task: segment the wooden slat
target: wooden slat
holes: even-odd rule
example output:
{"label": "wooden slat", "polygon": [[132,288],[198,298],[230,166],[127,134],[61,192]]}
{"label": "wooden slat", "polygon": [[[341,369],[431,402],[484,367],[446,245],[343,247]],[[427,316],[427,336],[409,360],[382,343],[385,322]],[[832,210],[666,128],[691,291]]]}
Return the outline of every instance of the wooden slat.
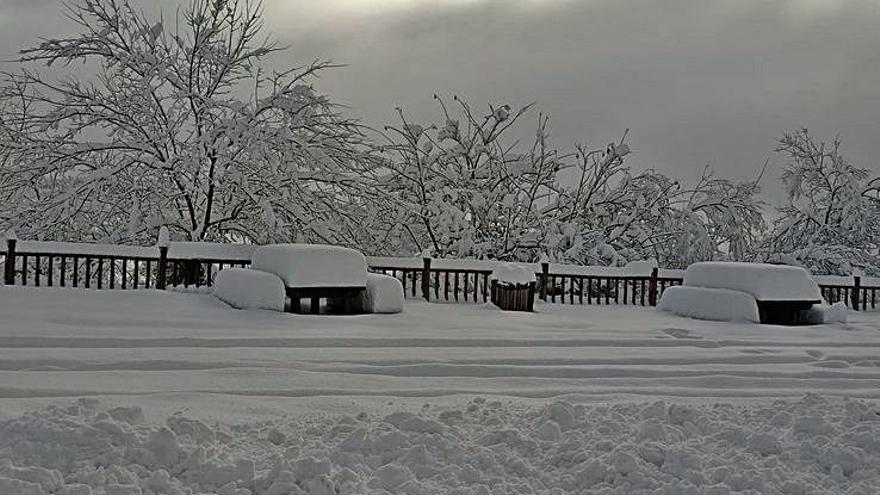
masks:
{"label": "wooden slat", "polygon": [[78,287],[79,277],[79,260],[78,256],[73,256],[73,287]]}
{"label": "wooden slat", "polygon": [[85,259],[85,287],[90,289],[91,280],[90,282],[91,276],[91,262],[92,260],[90,256],[86,256]]}
{"label": "wooden slat", "polygon": [[41,285],[41,256],[39,255],[35,255],[35,286],[38,287]]}
{"label": "wooden slat", "polygon": [[66,285],[66,258],[65,256],[61,256],[60,267],[60,285],[63,287],[67,286]]}
{"label": "wooden slat", "polygon": [[110,289],[115,289],[116,268],[115,270],[116,264],[116,258],[109,258],[110,265],[109,284]]}

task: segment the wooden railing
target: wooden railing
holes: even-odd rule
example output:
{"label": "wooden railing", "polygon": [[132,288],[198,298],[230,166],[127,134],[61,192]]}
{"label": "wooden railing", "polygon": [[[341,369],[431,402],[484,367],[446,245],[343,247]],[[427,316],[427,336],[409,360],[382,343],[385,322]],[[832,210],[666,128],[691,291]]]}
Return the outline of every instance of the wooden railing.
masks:
{"label": "wooden railing", "polygon": [[[167,246],[147,248],[120,246],[111,253],[95,250],[90,244],[67,244],[66,250],[20,249],[15,239],[8,239],[5,248],[0,254],[4,267],[4,284],[11,285],[78,287],[101,289],[134,289],[147,288],[164,289],[169,286],[212,286],[216,273],[225,268],[250,266],[250,256],[214,254],[181,256]],[[555,265],[552,273],[550,263],[541,263],[536,275],[538,297],[546,302],[564,304],[654,306],[667,288],[684,283],[680,276],[662,276],[655,267],[649,275],[594,273],[584,271],[584,267],[569,266],[570,273],[565,273],[566,265]],[[445,261],[438,267],[431,258],[425,258],[419,263],[411,258],[368,258],[370,271],[391,275],[401,280],[406,297],[449,302],[485,303],[490,300],[492,271],[487,265],[476,262],[469,268]],[[876,309],[880,286],[862,286],[860,277],[853,277],[853,285],[818,283],[823,296],[830,303],[841,301],[854,310]]]}

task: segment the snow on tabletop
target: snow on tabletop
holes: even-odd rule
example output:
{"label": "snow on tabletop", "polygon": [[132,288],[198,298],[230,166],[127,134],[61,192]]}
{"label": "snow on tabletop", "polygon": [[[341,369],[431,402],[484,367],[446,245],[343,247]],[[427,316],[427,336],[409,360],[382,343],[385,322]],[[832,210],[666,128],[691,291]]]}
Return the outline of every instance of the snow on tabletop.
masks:
{"label": "snow on tabletop", "polygon": [[707,320],[749,322],[756,323],[760,321],[756,299],[751,295],[744,292],[724,289],[684,286],[674,286],[668,288],[664,291],[656,309],[682,316]]}
{"label": "snow on tabletop", "polygon": [[746,292],[758,300],[768,300],[781,301],[792,300],[821,301],[821,297],[818,285],[806,270],[798,267],[757,263],[725,262],[701,262],[688,266],[684,276],[684,285],[688,286],[735,290]]}
{"label": "snow on tabletop", "polygon": [[499,284],[508,285],[527,285],[536,281],[536,275],[533,268],[514,263],[498,263],[495,267],[490,277],[491,280],[496,280]]}
{"label": "snow on tabletop", "polygon": [[311,244],[278,244],[259,247],[255,250],[252,259],[252,268],[273,273],[279,276],[286,286],[299,288],[322,287],[365,287],[367,275],[366,259],[363,254],[355,250],[338,246]]}
{"label": "snow on tabletop", "polygon": [[404,301],[405,297],[401,281],[394,277],[380,274],[368,273],[367,276],[366,289],[363,295],[363,308],[366,313],[399,313],[403,311]]}
{"label": "snow on tabletop", "polygon": [[218,272],[214,281],[212,292],[217,298],[238,309],[263,309],[277,311],[283,311],[286,297],[284,285],[279,277],[271,273],[245,268],[227,268]]}

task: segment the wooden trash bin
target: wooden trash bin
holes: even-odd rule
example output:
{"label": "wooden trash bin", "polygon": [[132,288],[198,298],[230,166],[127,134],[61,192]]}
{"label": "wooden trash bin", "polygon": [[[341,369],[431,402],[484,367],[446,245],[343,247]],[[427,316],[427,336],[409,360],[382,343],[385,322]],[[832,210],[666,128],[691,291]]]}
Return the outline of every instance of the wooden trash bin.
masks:
{"label": "wooden trash bin", "polygon": [[513,311],[522,311],[533,312],[536,282],[531,282],[528,284],[518,284],[500,283],[496,280],[492,280],[491,285],[491,302],[502,310]]}

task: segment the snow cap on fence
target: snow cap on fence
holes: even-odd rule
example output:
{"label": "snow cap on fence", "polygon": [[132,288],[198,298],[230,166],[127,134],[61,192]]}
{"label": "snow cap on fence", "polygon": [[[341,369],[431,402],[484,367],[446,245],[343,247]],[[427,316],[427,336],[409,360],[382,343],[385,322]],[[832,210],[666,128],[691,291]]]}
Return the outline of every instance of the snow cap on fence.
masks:
{"label": "snow cap on fence", "polygon": [[16,240],[18,239],[16,234],[14,230],[10,228],[5,232],[4,237],[5,240]]}
{"label": "snow cap on fence", "polygon": [[160,227],[157,244],[158,247],[169,247],[170,243],[170,237],[169,232],[166,226]]}
{"label": "snow cap on fence", "polygon": [[431,250],[428,248],[425,249],[420,252],[420,256],[424,259],[429,259],[433,258]]}

